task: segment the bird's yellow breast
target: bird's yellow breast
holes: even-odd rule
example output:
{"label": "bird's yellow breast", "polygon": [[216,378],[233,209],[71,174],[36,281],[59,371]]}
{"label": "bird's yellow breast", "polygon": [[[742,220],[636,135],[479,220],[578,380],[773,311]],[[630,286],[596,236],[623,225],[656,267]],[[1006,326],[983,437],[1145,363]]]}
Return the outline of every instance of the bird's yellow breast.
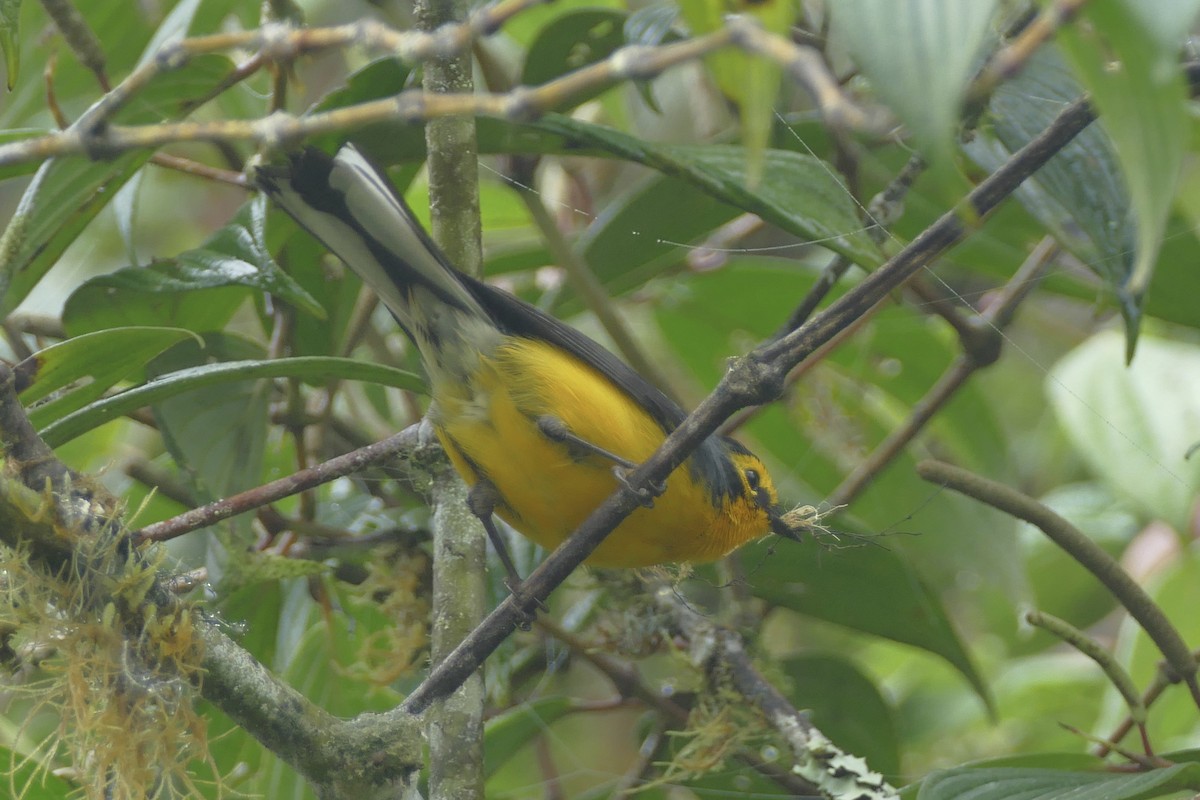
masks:
{"label": "bird's yellow breast", "polygon": [[[665,439],[660,425],[601,373],[569,354],[538,340],[507,336],[492,352],[483,356],[469,382],[434,382],[432,420],[455,468],[470,486],[482,477],[492,482],[502,499],[495,512],[521,532],[548,549],[559,545],[617,486],[613,462],[598,455],[585,455],[549,438],[537,427],[536,419],[548,415],[561,421],[575,436],[637,464],[644,461]],[[747,540],[766,534],[766,517],[747,497],[727,498],[716,508],[708,491],[694,481],[686,463],[668,477],[665,491],[650,508],[635,509],[587,560],[592,565],[634,567],[674,561],[706,561],[719,558]]]}

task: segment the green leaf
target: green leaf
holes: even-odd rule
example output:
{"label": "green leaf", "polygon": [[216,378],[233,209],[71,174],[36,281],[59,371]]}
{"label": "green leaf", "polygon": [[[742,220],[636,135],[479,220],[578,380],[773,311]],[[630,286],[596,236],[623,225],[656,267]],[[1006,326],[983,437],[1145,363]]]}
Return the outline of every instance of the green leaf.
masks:
{"label": "green leaf", "polygon": [[0,239],[0,293],[3,297],[0,314],[7,315],[22,301],[100,210],[149,158],[150,152],[126,153],[112,161],[98,162],[77,158],[50,159],[40,166]]}
{"label": "green leaf", "polygon": [[52,767],[41,763],[36,759],[15,751],[7,747],[0,747],[0,778],[6,790],[11,786],[15,791],[13,796],[22,800],[59,800],[76,795],[79,788],[51,772]]}
{"label": "green leaf", "polygon": [[[744,146],[745,171],[748,188],[756,188],[763,176],[766,165],[764,157],[773,125],[782,72],[777,62],[730,46],[706,55],[705,61],[719,88],[737,107],[742,126],[741,139]],[[785,36],[795,19],[796,6],[788,0],[684,0],[680,4],[681,14],[694,35],[708,34],[724,27],[726,15],[743,14],[753,19],[769,33]]]}
{"label": "green leaf", "polygon": [[293,378],[319,384],[331,380],[352,380],[369,382],[414,391],[424,391],[424,382],[419,376],[387,366],[347,358],[327,357],[299,357],[269,360],[242,360],[201,365],[164,373],[146,384],[96,402],[48,426],[39,432],[52,447],[56,447],[106,422],[148,405],[154,405],[197,389],[215,389],[217,397],[227,384],[273,378]]}
{"label": "green leaf", "polygon": [[787,659],[780,664],[787,678],[787,695],[795,707],[809,711],[815,726],[843,750],[865,759],[870,768],[887,776],[899,775],[901,768],[899,742],[894,712],[877,687],[850,660],[830,655],[810,654]]}
{"label": "green leaf", "polygon": [[1126,324],[1127,354],[1131,359],[1138,332],[1142,299],[1149,284],[1181,171],[1190,127],[1187,89],[1178,65],[1178,53],[1200,6],[1195,0],[1156,3],[1152,13],[1135,2],[1108,2],[1095,4],[1083,11],[1086,23],[1068,25],[1059,38],[1099,112],[1101,123],[1112,138],[1123,170],[1137,224],[1136,257],[1131,275],[1117,290]]}
{"label": "green leaf", "polygon": [[[1111,140],[1101,126],[1093,125],[1084,130],[1016,191],[1016,196],[1035,218],[1052,231],[1058,241],[1104,280],[1119,299],[1133,266],[1136,232],[1130,210],[1130,199]],[[1078,99],[1084,92],[1054,48],[1041,48],[1016,78],[998,86],[989,106],[989,124],[965,147],[968,154],[985,169],[992,171],[1047,127],[1064,105]]]}
{"label": "green leaf", "polygon": [[173,325],[202,333],[223,327],[249,294],[243,286],[275,295],[318,318],[324,318],[326,312],[319,302],[291,277],[277,267],[269,253],[264,231],[265,197],[259,196],[245,205],[232,221],[213,234],[201,247],[183,253],[173,259],[144,267],[128,268],[87,281],[69,297],[63,312],[64,327],[73,334],[123,325]]}
{"label": "green leaf", "polygon": [[576,708],[573,698],[558,696],[540,698],[522,703],[507,711],[492,718],[485,724],[484,737],[484,779],[491,777],[534,738],[546,732],[549,726]]}
{"label": "green leaf", "polygon": [[77,336],[114,327],[149,326],[174,326],[201,333],[219,330],[225,326],[238,308],[252,294],[244,285],[231,283],[220,273],[194,269],[177,261],[164,261],[143,267],[127,268],[86,281],[68,297],[63,313],[63,325],[68,334]]}
{"label": "green leaf", "polygon": [[247,203],[234,219],[209,238],[201,248],[187,251],[177,257],[180,278],[191,285],[206,287],[229,285],[249,286],[274,295],[320,319],[325,317],[324,307],[287,274],[279,269],[272,258],[266,242],[265,223],[267,204],[266,196],[260,194]]}
{"label": "green leaf", "polygon": [[15,85],[19,74],[20,54],[20,18],[21,0],[0,0],[0,52],[4,57],[7,79],[6,83],[7,89],[11,92]]}
{"label": "green leaf", "polygon": [[840,0],[830,6],[835,40],[843,44],[873,87],[910,130],[920,151],[936,172],[946,180],[954,171],[958,125],[964,95],[993,21],[996,0],[893,0],[884,4],[871,0]]}
{"label": "green leaf", "polygon": [[678,146],[653,144],[605,127],[554,116],[542,120],[537,126],[543,131],[560,133],[568,139],[568,146],[584,145],[643,164],[682,181],[736,208],[753,213],[793,234],[845,255],[856,263],[872,267],[880,261],[879,251],[866,234],[857,215],[857,208],[831,166],[821,160],[788,151],[771,150],[766,153],[766,171],[763,184],[754,192],[747,188],[746,160],[743,148],[731,146]]}
{"label": "green leaf", "polygon": [[[414,83],[412,69],[396,59],[386,58],[374,61],[349,75],[343,84],[323,97],[314,107],[314,112],[325,112],[394,95],[420,84]],[[408,161],[422,161],[425,154],[424,130],[422,126],[381,123],[360,127],[349,137],[377,163],[382,166]],[[344,130],[309,138],[308,143],[332,153],[348,138]]]}
{"label": "green leaf", "polygon": [[[51,400],[31,409],[29,416],[35,428],[44,428],[52,422],[95,401],[119,381],[140,373],[148,361],[176,343],[195,335],[188,331],[175,328],[136,327],[132,328],[116,328],[76,337],[44,349],[20,364],[15,371],[33,381],[20,395],[21,402],[28,406],[54,393],[60,393]],[[86,378],[90,381],[63,392],[59,391]]]}
{"label": "green leaf", "polygon": [[[147,149],[122,155],[110,161],[96,161],[75,157],[54,158],[43,163],[25,192],[0,242],[0,314],[7,315],[22,301],[99,211],[111,201],[118,191],[153,154]],[[233,64],[225,57],[209,55],[194,59],[181,69],[163,74],[154,79],[132,104],[116,115],[116,121],[126,124],[151,123],[183,116],[191,110],[190,103],[201,99],[229,74]]]}
{"label": "green leaf", "polygon": [[746,190],[745,157],[741,148],[720,146],[698,147],[643,145],[633,148],[634,139],[589,125],[587,140],[606,143],[613,151],[659,170],[666,176],[652,180],[600,217],[578,242],[597,277],[613,292],[627,291],[682,260],[680,245],[690,243],[738,214],[738,209],[749,211],[803,239],[849,257],[853,262],[869,267],[881,262],[880,252],[864,233],[854,203],[828,164],[809,156],[778,150],[766,151],[766,176],[756,193]]}
{"label": "green leaf", "polygon": [[[559,77],[567,73],[600,61],[625,44],[624,27],[628,14],[618,10],[598,8],[584,8],[557,16],[541,30],[526,51],[521,83],[528,86],[535,86]],[[572,95],[571,101],[573,105],[585,102],[601,91],[578,96]]]}
{"label": "green leaf", "polygon": [[[21,302],[89,222],[149,158],[149,150],[125,154],[109,161],[73,157],[55,158],[44,162],[22,197],[17,210],[0,239],[0,313],[7,314]],[[110,121],[132,125],[179,119],[192,111],[234,69],[231,61],[222,55],[204,55],[191,59],[182,68],[163,72],[147,83]],[[154,56],[162,38],[176,38],[189,28],[199,3],[195,0],[177,4],[142,53],[143,60]],[[104,5],[92,27],[100,40],[115,46],[140,28],[105,4],[93,4]],[[133,56],[128,49],[119,49],[109,66],[124,69]],[[87,86],[94,92],[95,78],[89,75]]]}
{"label": "green leaf", "polygon": [[1191,508],[1200,486],[1200,459],[1187,457],[1189,449],[1200,440],[1200,346],[1147,336],[1143,338],[1137,357],[1129,367],[1123,366],[1123,349],[1119,334],[1110,330],[1090,338],[1051,368],[1046,387],[1060,425],[1087,464],[1119,497],[1123,497],[1147,519],[1163,519],[1181,533],[1190,530]]}
{"label": "green leaf", "polygon": [[1141,774],[1125,775],[1102,772],[1087,772],[1010,768],[963,768],[934,773],[922,782],[918,800],[1066,800],[1149,800],[1180,791],[1200,789],[1200,764],[1181,764]]}
{"label": "green leaf", "polygon": [[895,551],[873,542],[850,548],[830,549],[813,540],[798,544],[770,539],[742,549],[739,554],[749,576],[753,593],[775,604],[815,618],[924,649],[945,659],[966,678],[978,694],[990,705],[990,695],[937,594],[908,560]]}
{"label": "green leaf", "polygon": [[[268,411],[272,388],[265,380],[242,376],[242,380],[208,381],[191,385],[187,391],[170,391],[164,398],[153,400],[151,408],[163,441],[175,462],[203,501],[210,502],[261,482],[263,452],[268,428]],[[262,346],[229,334],[209,334],[200,346],[194,342],[183,342],[153,360],[146,368],[150,381],[142,390],[158,387],[159,380],[173,373],[189,374],[189,368],[203,370],[225,363],[262,355]],[[59,425],[68,426],[78,415],[62,420]],[[77,413],[94,412],[99,403]],[[118,397],[132,403],[126,392]],[[242,524],[245,520],[235,520],[231,524]]]}

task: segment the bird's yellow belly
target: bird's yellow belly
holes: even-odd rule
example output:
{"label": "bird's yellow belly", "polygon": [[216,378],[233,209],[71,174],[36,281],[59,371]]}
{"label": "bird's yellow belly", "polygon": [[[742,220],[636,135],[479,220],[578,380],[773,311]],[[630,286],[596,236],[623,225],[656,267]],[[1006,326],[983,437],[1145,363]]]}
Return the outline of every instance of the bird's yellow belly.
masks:
{"label": "bird's yellow belly", "polygon": [[[469,485],[486,478],[495,486],[502,500],[495,512],[520,532],[549,549],[557,546],[618,486],[611,461],[599,455],[585,455],[545,436],[535,421],[544,415],[558,418],[574,435],[637,464],[644,460],[664,441],[661,427],[597,371],[543,343],[526,339],[507,339],[490,358],[483,359],[468,392],[462,386],[434,386],[435,426],[454,466]],[[676,469],[652,508],[639,508],[621,523],[587,561],[592,565],[631,567],[678,561],[705,561],[720,557],[742,542],[733,535],[733,520],[713,506],[707,491],[693,482],[686,466]]]}

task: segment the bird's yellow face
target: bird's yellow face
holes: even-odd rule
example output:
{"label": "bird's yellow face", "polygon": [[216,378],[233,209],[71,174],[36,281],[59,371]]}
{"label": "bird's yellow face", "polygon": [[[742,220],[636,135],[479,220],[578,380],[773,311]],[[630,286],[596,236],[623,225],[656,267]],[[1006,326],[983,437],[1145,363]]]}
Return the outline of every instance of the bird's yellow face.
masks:
{"label": "bird's yellow face", "polygon": [[743,485],[743,495],[753,501],[759,507],[765,510],[773,510],[778,504],[777,492],[764,464],[760,459],[752,454],[733,453],[731,459],[737,469]]}
{"label": "bird's yellow face", "polygon": [[[730,458],[735,467],[742,482],[743,493],[733,501],[735,505],[742,505],[741,513],[753,520],[750,524],[743,524],[745,540],[763,535],[768,530],[788,538],[797,538],[795,533],[783,523],[778,506],[779,500],[775,486],[763,462],[751,453],[731,453]],[[757,534],[752,536],[749,528],[757,529]]]}

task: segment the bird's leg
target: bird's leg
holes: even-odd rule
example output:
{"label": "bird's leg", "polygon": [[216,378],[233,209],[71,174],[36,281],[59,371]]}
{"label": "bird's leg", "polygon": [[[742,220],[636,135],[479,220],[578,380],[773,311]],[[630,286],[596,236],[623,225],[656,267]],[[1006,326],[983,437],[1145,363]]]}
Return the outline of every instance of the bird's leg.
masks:
{"label": "bird's leg", "polygon": [[573,433],[561,419],[553,416],[543,415],[536,419],[537,427],[542,434],[553,441],[563,444],[580,452],[604,458],[627,470],[635,469],[637,464],[607,450]]}
{"label": "bird's leg", "polygon": [[[506,572],[505,584],[522,610],[532,602],[539,608],[544,610],[545,606],[538,600],[529,597],[522,589],[522,579],[508,551],[507,545],[496,526],[493,516],[496,505],[500,502],[501,496],[495,486],[490,480],[481,477],[469,488],[467,496],[467,505],[472,514],[479,519],[500,559]],[[526,619],[521,623],[521,627],[527,630],[535,615],[526,612]]]}
{"label": "bird's leg", "polygon": [[639,465],[597,445],[577,435],[559,418],[547,414],[536,418],[536,423],[541,433],[551,440],[565,445],[570,449],[606,459],[614,463],[613,474],[624,486],[634,492],[641,504],[648,508],[653,508],[655,497],[665,492],[665,484],[660,483],[647,488],[633,488],[628,479],[628,474]]}

